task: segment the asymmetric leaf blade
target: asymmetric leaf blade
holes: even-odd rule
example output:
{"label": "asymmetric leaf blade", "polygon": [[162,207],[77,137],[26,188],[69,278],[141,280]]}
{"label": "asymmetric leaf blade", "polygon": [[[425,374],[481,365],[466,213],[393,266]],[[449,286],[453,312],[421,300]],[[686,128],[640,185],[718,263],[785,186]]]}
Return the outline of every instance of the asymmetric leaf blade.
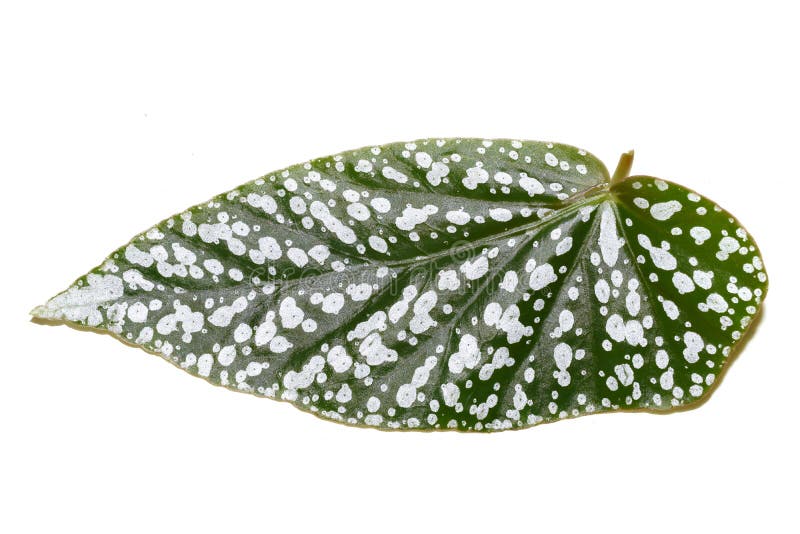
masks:
{"label": "asymmetric leaf blade", "polygon": [[625,156],[613,180],[601,162],[583,150],[560,144],[509,140],[441,139],[369,147],[311,161],[272,173],[171,217],[139,235],[32,314],[103,330],[137,345],[214,384],[287,401],[323,417],[350,424],[386,428],[502,430],[591,413],[629,409],[667,410],[705,398],[765,297],[768,281],[755,242],[734,218],[711,201],[679,185],[646,176],[627,177],[631,157]]}

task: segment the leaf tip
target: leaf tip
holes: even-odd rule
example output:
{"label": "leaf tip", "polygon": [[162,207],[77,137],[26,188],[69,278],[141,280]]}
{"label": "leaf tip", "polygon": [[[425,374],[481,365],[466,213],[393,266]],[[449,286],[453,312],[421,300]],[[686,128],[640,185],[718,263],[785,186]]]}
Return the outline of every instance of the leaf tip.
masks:
{"label": "leaf tip", "polygon": [[28,312],[30,316],[35,319],[40,319],[44,320],[53,319],[53,312],[52,308],[48,305],[50,301],[49,301],[44,304],[36,306]]}

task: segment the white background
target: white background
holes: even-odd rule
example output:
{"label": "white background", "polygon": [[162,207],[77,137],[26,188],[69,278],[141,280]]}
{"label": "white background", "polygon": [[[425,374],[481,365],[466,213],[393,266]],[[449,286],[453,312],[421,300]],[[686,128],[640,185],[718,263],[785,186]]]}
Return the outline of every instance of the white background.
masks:
{"label": "white background", "polygon": [[[797,18],[784,3],[639,3],[493,2],[276,2],[272,5],[142,3],[20,2],[0,8],[0,173],[3,190],[2,315],[0,409],[0,532],[502,532],[506,531],[677,532],[727,531],[798,532],[798,286],[797,282],[798,146]],[[586,147],[613,168],[621,151],[637,149],[634,173],[655,175],[694,188],[733,212],[758,240],[772,283],[760,325],[710,400],[699,409],[665,416],[636,413],[585,417],[521,431],[488,435],[448,433],[388,433],[329,424],[284,404],[214,388],[159,359],[105,336],[30,323],[27,313],[154,221],[266,173],[299,161],[369,144],[442,136],[505,137],[559,141]]]}

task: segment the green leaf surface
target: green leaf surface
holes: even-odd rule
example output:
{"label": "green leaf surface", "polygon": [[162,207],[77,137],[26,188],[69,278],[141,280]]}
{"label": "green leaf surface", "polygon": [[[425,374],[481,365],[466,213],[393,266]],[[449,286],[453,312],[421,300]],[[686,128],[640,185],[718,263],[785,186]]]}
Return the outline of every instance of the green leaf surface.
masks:
{"label": "green leaf surface", "polygon": [[63,292],[33,311],[34,316],[100,329],[157,354],[190,373],[227,388],[286,401],[325,418],[350,424],[392,429],[503,430],[608,410],[671,410],[706,397],[766,295],[767,279],[756,243],[730,214],[687,188],[652,177],[626,175],[633,155],[624,155],[614,179],[593,155],[568,145],[528,141],[464,139],[430,139],[365,148],[313,160],[265,176],[166,219],[124,245]]}

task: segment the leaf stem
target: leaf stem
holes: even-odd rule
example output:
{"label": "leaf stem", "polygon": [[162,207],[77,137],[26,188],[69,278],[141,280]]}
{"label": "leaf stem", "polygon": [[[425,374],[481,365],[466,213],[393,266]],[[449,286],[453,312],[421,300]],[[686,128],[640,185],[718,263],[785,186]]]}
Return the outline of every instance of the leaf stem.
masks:
{"label": "leaf stem", "polygon": [[621,155],[616,169],[611,179],[610,185],[614,185],[624,180],[629,176],[634,158],[634,151],[631,150]]}

